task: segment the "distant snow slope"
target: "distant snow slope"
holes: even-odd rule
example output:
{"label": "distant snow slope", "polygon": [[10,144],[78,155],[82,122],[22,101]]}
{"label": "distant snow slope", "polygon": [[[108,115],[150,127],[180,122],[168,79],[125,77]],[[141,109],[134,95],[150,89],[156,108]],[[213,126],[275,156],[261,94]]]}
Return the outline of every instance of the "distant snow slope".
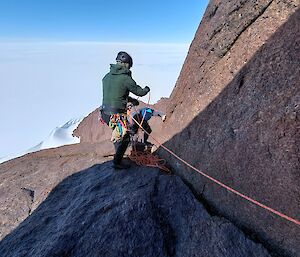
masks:
{"label": "distant snow slope", "polygon": [[80,143],[80,138],[76,137],[73,136],[73,132],[77,127],[83,119],[85,117],[80,117],[82,118],[68,120],[68,122],[62,125],[55,128],[46,139],[41,142],[35,146],[23,152],[13,155],[8,156],[3,158],[0,158],[0,163],[19,157],[26,154],[44,149],[54,148],[60,146],[73,144]]}

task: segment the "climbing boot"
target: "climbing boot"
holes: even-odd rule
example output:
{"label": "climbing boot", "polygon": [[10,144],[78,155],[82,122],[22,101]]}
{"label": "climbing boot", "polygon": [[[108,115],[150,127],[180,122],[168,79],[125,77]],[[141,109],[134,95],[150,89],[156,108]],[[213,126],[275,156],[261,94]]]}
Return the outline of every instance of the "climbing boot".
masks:
{"label": "climbing boot", "polygon": [[128,169],[132,166],[130,164],[120,163],[115,163],[113,162],[112,166],[113,168],[119,170],[124,169]]}

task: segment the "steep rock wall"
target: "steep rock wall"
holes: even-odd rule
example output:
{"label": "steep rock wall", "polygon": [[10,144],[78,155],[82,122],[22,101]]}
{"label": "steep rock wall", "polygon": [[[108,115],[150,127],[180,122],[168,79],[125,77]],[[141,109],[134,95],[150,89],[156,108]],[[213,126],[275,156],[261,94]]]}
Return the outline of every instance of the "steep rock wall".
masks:
{"label": "steep rock wall", "polygon": [[180,131],[195,117],[211,103],[214,99],[238,73],[239,71],[265,43],[278,28],[287,21],[290,16],[298,7],[300,1],[294,0],[290,1],[272,0],[253,0],[249,1],[241,0],[233,0],[229,1],[221,0],[211,0],[209,4],[191,45],[186,59],[174,89],[170,97],[170,103],[168,107],[168,115],[173,114],[170,119],[170,123],[176,123],[176,126],[169,135],[169,137]]}
{"label": "steep rock wall", "polygon": [[[240,191],[270,206],[299,220],[299,144],[299,20],[298,1],[253,0],[249,1],[239,0],[212,0],[209,5],[191,46],[186,60],[170,99],[153,106],[158,109],[163,109],[168,105],[167,113],[168,117],[166,124],[162,125],[160,121],[153,120],[153,134],[163,142],[170,138],[166,145],[192,164]],[[74,134],[81,137],[81,144],[74,150],[63,148],[32,154],[1,165],[2,178],[0,200],[3,207],[0,211],[0,217],[9,217],[9,221],[2,218],[0,238],[5,235],[31,213],[46,196],[50,190],[67,174],[71,174],[80,167],[103,161],[97,151],[110,148],[109,155],[113,153],[112,145],[109,141],[111,131],[106,127],[101,127],[97,120],[98,114],[96,110],[83,121]],[[267,245],[281,256],[299,256],[299,228],[229,193],[205,179],[165,153],[161,151],[175,172],[191,185],[196,195],[207,203],[213,212],[223,215]],[[41,175],[49,163],[51,167],[51,175]],[[7,206],[12,199],[16,208]],[[24,172],[31,174],[26,178],[22,178]],[[58,161],[58,167],[52,164],[54,159]],[[61,176],[55,173],[63,167]],[[91,143],[102,142],[92,147]]]}
{"label": "steep rock wall", "polygon": [[[299,156],[300,135],[299,130],[300,82],[299,65],[299,1],[215,1],[210,3],[192,44],[178,80],[171,96],[168,109],[169,119],[164,129],[169,132],[169,140],[165,145],[190,163],[241,192],[273,208],[299,220],[300,193]],[[161,149],[160,154],[167,159],[175,172],[180,175],[211,208],[215,212],[228,218],[263,242],[280,256],[299,256],[300,248],[300,227],[276,216],[219,187],[188,168]]]}

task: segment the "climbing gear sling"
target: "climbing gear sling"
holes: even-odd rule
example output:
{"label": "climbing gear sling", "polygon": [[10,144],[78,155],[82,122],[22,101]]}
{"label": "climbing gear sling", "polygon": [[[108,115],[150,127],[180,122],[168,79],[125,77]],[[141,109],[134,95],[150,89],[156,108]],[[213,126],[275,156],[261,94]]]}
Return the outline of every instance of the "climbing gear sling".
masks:
{"label": "climbing gear sling", "polygon": [[119,114],[113,114],[110,116],[109,127],[113,130],[111,139],[114,143],[117,142],[121,141],[127,133],[128,131],[128,124],[127,115],[125,114],[121,114],[117,113]]}

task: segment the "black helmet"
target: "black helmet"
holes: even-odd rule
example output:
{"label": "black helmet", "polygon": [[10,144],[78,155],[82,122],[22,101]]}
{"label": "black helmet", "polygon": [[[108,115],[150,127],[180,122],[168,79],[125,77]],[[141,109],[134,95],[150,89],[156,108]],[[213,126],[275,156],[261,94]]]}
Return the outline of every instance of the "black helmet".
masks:
{"label": "black helmet", "polygon": [[129,68],[131,68],[133,64],[133,61],[131,57],[128,53],[122,51],[120,52],[119,52],[116,58],[116,61],[120,61],[124,63],[128,63],[129,64]]}

